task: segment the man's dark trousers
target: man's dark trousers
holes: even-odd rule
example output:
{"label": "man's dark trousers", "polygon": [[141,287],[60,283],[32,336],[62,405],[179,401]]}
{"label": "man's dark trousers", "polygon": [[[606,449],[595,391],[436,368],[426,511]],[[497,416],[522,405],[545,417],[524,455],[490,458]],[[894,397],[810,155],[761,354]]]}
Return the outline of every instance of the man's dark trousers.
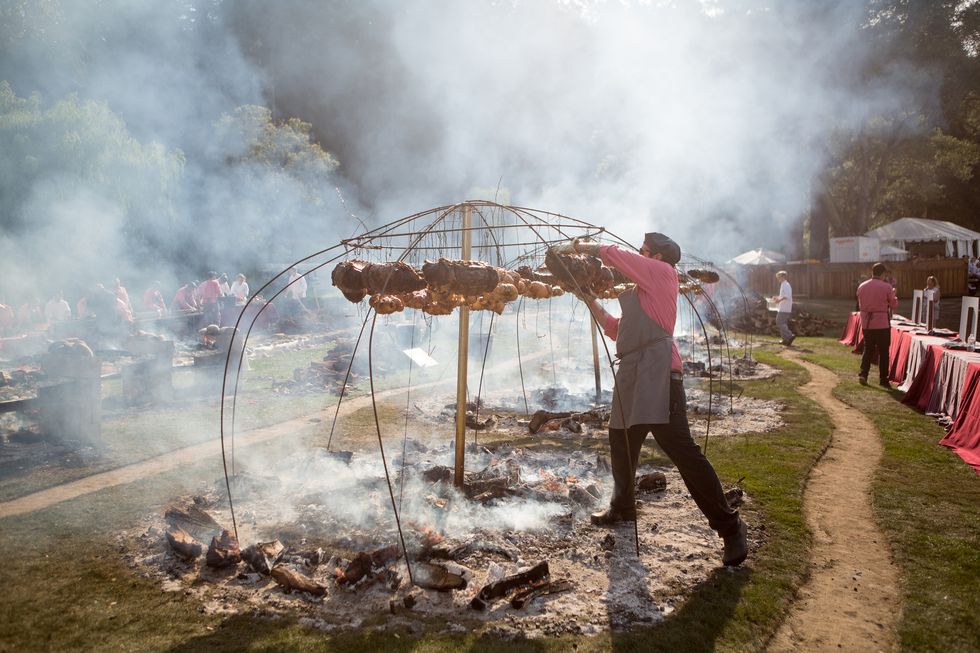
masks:
{"label": "man's dark trousers", "polygon": [[635,511],[634,491],[635,473],[642,445],[648,434],[652,432],[658,444],[676,466],[691,495],[708,520],[710,527],[723,537],[737,533],[739,526],[739,515],[728,504],[717,474],[691,436],[686,410],[686,395],[682,380],[672,380],[670,384],[670,423],[657,425],[643,424],[633,425],[627,430],[609,428],[609,434],[614,490],[611,507],[616,510],[626,512]]}
{"label": "man's dark trousers", "polygon": [[884,383],[889,381],[889,355],[891,328],[881,329],[863,329],[864,347],[859,375],[864,378],[868,377],[872,360],[877,354],[879,371],[879,381]]}

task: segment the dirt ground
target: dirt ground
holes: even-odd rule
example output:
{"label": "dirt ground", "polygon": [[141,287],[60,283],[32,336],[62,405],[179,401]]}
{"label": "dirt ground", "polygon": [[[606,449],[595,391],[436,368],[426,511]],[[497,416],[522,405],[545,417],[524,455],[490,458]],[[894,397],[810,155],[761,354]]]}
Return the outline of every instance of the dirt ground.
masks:
{"label": "dirt ground", "polygon": [[783,355],[805,367],[812,378],[800,391],[821,405],[833,422],[835,429],[831,443],[809,478],[804,497],[804,512],[814,537],[809,580],[802,588],[784,623],[770,644],[769,651],[890,651],[896,647],[896,628],[901,612],[897,569],[892,560],[884,537],[874,522],[870,499],[870,487],[873,474],[882,453],[882,446],[874,425],[858,411],[833,398],[831,393],[838,380],[832,372],[801,360],[798,351],[786,349]]}

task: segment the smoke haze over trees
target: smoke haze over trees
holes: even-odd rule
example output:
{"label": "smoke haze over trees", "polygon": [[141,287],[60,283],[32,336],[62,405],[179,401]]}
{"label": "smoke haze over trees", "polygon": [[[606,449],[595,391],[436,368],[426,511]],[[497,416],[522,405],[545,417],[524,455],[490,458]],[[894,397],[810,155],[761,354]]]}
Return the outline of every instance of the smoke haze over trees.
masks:
{"label": "smoke haze over trees", "polygon": [[856,234],[905,215],[945,219],[980,228],[980,3],[968,1],[877,0],[800,3],[722,0],[631,3],[347,0],[322,1],[122,0],[0,0],[0,229],[4,294],[36,284],[39,276],[54,288],[83,276],[103,281],[129,273],[158,276],[169,284],[211,268],[250,269],[291,260],[335,243],[362,227],[472,196],[473,188],[503,189],[514,203],[556,211],[604,225],[628,239],[649,230],[670,231],[687,251],[719,260],[760,244],[800,255],[824,254],[827,236]]}

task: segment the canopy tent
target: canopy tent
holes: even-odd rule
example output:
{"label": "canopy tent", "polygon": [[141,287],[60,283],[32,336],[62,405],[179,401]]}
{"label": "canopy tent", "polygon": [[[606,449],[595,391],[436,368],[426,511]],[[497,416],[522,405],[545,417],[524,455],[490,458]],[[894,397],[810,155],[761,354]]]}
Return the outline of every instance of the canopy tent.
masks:
{"label": "canopy tent", "polygon": [[880,245],[879,254],[881,260],[894,261],[902,261],[907,259],[908,251],[899,247],[887,244]]}
{"label": "canopy tent", "polygon": [[905,217],[868,232],[865,236],[877,238],[884,243],[894,244],[905,250],[907,243],[939,241],[945,243],[945,252],[948,257],[974,255],[980,238],[980,233],[947,221],[932,220],[920,218]]}
{"label": "canopy tent", "polygon": [[743,253],[731,259],[728,263],[734,263],[742,265],[762,265],[785,262],[787,257],[775,251],[758,248]]}

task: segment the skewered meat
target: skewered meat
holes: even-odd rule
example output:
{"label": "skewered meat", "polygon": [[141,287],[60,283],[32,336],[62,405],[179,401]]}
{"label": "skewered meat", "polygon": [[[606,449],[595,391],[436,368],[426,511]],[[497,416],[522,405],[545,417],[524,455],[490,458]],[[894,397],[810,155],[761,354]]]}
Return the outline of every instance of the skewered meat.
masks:
{"label": "skewered meat", "polygon": [[600,273],[602,266],[601,260],[593,256],[578,254],[559,254],[549,249],[545,258],[545,265],[554,277],[557,283],[567,290],[589,289]]}
{"label": "skewered meat", "polygon": [[600,295],[604,292],[612,288],[614,284],[614,277],[612,269],[604,266],[602,266],[597,274],[590,284],[589,289],[595,295]]}
{"label": "skewered meat", "polygon": [[431,300],[431,295],[427,288],[400,296],[400,298],[405,308],[410,308],[418,310],[422,310]]}
{"label": "skewered meat", "polygon": [[555,278],[552,274],[539,272],[534,270],[529,265],[524,265],[517,268],[516,272],[520,277],[526,281],[540,281],[550,286],[556,284]]}
{"label": "skewered meat", "polygon": [[373,295],[369,301],[369,305],[376,310],[379,315],[386,315],[401,311],[405,308],[402,301],[399,297],[392,295]]}
{"label": "skewered meat", "polygon": [[494,290],[492,294],[494,298],[503,302],[508,302],[517,300],[519,296],[518,288],[514,285],[510,283],[500,283]]}
{"label": "skewered meat", "polygon": [[427,285],[419,272],[406,263],[398,261],[379,264],[369,264],[362,275],[365,280],[368,292],[372,294],[402,294],[424,289]]}
{"label": "skewered meat", "polygon": [[349,301],[356,303],[361,301],[367,293],[367,284],[363,272],[371,264],[360,260],[343,261],[335,267],[332,273],[332,284],[339,289]]}
{"label": "skewered meat", "polygon": [[545,299],[551,297],[551,287],[540,281],[532,281],[527,284],[525,296],[532,299]]}
{"label": "skewered meat", "polygon": [[718,273],[712,270],[692,269],[687,271],[687,275],[704,283],[715,283],[719,281],[720,277]]}
{"label": "skewered meat", "polygon": [[464,261],[441,258],[437,261],[426,261],[423,266],[422,273],[426,281],[432,289],[449,292],[466,296],[475,296],[490,292],[496,287],[500,280],[500,276],[495,268],[481,261]]}

